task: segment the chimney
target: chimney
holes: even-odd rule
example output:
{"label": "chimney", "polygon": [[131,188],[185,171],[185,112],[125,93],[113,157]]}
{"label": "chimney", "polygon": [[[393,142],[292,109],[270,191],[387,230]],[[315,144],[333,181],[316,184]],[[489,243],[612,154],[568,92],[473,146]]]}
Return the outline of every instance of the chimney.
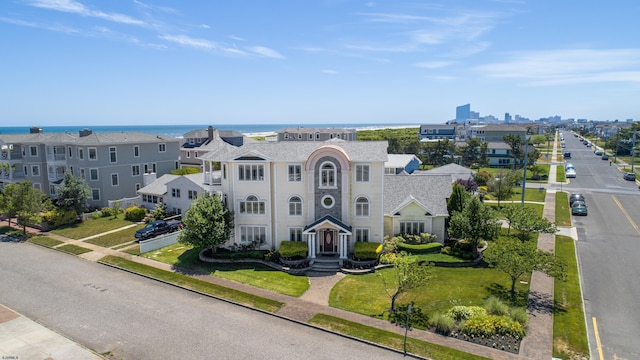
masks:
{"label": "chimney", "polygon": [[30,133],[33,134],[42,133],[43,131],[43,129],[39,127],[35,126],[32,126],[30,129]]}
{"label": "chimney", "polygon": [[213,133],[214,129],[213,126],[210,125],[208,128],[208,140],[211,141],[213,140]]}
{"label": "chimney", "polygon": [[80,137],[84,137],[88,136],[92,134],[92,131],[88,129],[85,128],[85,129],[79,131],[79,135]]}

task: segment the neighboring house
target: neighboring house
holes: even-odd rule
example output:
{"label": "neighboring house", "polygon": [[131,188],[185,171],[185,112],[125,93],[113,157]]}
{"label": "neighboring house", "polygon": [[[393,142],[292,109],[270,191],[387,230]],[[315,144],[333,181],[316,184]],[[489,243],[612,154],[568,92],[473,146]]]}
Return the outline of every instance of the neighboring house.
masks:
{"label": "neighboring house", "polygon": [[422,141],[431,141],[442,140],[446,139],[452,141],[459,140],[458,130],[457,132],[458,125],[454,123],[452,124],[446,124],[444,125],[438,124],[420,125],[419,138]]}
{"label": "neighboring house", "polygon": [[310,128],[299,127],[295,128],[286,128],[277,132],[277,141],[324,141],[334,139],[340,139],[349,141],[353,141],[357,140],[357,131],[354,129],[326,128]]}
{"label": "neighboring house", "polygon": [[0,135],[0,147],[2,154],[0,161],[3,171],[0,186],[27,180],[33,182],[33,187],[41,190],[55,199],[59,188],[62,184],[65,172],[69,170],[72,174],[85,180],[91,190],[89,205],[97,207],[107,207],[110,200],[117,200],[136,196],[137,190],[141,188],[143,183],[143,174],[148,173],[165,174],[179,167],[179,139],[135,132],[109,133],[94,133],[89,130],[81,130],[78,135],[64,133],[44,134],[41,129],[33,129],[31,134],[14,134]]}
{"label": "neighboring house", "polygon": [[451,179],[451,183],[453,183],[460,179],[463,180],[473,179],[475,171],[457,164],[451,163],[425,171],[421,171],[417,174],[432,175],[448,175]]}
{"label": "neighboring house", "polygon": [[489,142],[487,151],[488,163],[489,167],[509,167],[512,165],[513,161],[511,150],[511,147],[507,143],[501,142]]}
{"label": "neighboring house", "polygon": [[196,130],[184,134],[180,150],[181,167],[198,167],[202,171],[202,162],[199,157],[208,152],[216,149],[220,146],[228,145],[235,146],[241,146],[249,139],[238,132],[229,130],[220,130],[216,129],[212,126],[207,127],[209,128]]}
{"label": "neighboring house", "polygon": [[385,175],[394,175],[404,173],[410,174],[419,169],[420,164],[422,164],[421,160],[417,156],[408,154],[388,154],[388,160],[384,163],[385,171]]}
{"label": "neighboring house", "polygon": [[208,187],[203,184],[204,176],[203,172],[198,174],[178,175],[166,174],[157,179],[139,190],[138,193],[141,197],[142,205],[151,211],[157,206],[165,204],[167,212],[175,214],[183,214],[189,207],[194,199],[200,194],[206,192]]}
{"label": "neighboring house", "polygon": [[[255,142],[229,151],[211,152],[201,157],[208,169],[221,168],[220,175],[205,170],[205,183],[210,185],[209,191],[219,193],[230,210],[234,211],[234,234],[227,245],[247,245],[254,244],[263,249],[277,249],[283,240],[307,242],[311,259],[326,254],[338,254],[342,260],[352,253],[354,244],[359,241],[382,243],[385,236],[392,236],[399,232],[419,233],[427,232],[436,234],[441,243],[445,238],[446,199],[451,193],[451,184],[449,176],[434,177],[405,175],[385,175],[385,164],[388,160],[386,141],[359,142],[335,140],[324,142]],[[392,200],[396,193],[399,198]]]}
{"label": "neighboring house", "polygon": [[504,142],[504,136],[509,135],[518,135],[524,143],[527,133],[527,128],[522,126],[507,124],[502,125],[494,124],[483,124],[481,125],[473,125],[467,128],[468,138],[478,138],[484,142]]}

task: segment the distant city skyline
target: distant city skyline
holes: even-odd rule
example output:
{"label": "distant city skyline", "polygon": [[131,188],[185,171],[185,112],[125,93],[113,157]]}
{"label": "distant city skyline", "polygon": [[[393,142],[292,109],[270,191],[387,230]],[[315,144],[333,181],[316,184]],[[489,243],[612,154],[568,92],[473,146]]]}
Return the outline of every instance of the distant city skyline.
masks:
{"label": "distant city skyline", "polygon": [[640,3],[627,0],[599,2],[537,0],[373,1],[328,0],[302,1],[177,2],[159,1],[11,0],[0,3],[0,38],[2,46],[0,101],[0,123],[7,125],[52,125],[257,124],[380,123],[437,124],[456,119],[456,107],[469,103],[477,114],[504,119],[505,113],[534,120],[553,117],[609,121],[640,118],[637,96],[640,92],[640,40],[636,35]]}

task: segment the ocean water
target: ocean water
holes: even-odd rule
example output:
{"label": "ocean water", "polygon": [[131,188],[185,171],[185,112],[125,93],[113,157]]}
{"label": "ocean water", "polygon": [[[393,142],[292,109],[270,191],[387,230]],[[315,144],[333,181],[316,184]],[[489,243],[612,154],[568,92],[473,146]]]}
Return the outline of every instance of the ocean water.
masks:
{"label": "ocean water", "polygon": [[[95,133],[116,132],[140,132],[173,137],[181,137],[186,133],[190,131],[207,128],[210,125],[128,125],[126,126],[39,126],[44,133],[67,133],[78,134],[79,130],[87,129],[91,130]],[[242,125],[226,124],[211,124],[215,128],[221,130],[233,130],[245,134],[249,134],[272,133],[287,128],[299,127],[312,128],[333,128],[340,129],[351,128],[360,130],[367,129],[417,127],[421,124],[390,124],[361,123],[359,124],[246,124]],[[0,126],[0,134],[28,134],[30,130],[30,126],[18,126],[14,127],[6,126]]]}

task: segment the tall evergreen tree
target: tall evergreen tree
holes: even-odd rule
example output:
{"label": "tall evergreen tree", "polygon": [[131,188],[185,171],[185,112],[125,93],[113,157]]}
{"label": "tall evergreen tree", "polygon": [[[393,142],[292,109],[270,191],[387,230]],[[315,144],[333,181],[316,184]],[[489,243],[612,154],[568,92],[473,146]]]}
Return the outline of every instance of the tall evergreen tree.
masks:
{"label": "tall evergreen tree", "polygon": [[64,176],[63,185],[59,188],[57,196],[57,205],[65,209],[70,209],[75,211],[78,216],[88,207],[88,201],[91,196],[91,190],[84,180],[71,174],[71,172],[67,171]]}
{"label": "tall evergreen tree", "polygon": [[182,220],[185,226],[179,235],[179,241],[200,248],[204,248],[211,249],[214,253],[216,248],[225,242],[230,238],[234,227],[233,212],[227,209],[218,195],[213,195],[206,193],[202,193],[195,199],[185,213]]}
{"label": "tall evergreen tree", "polygon": [[468,240],[471,244],[475,255],[478,253],[477,249],[481,240],[492,240],[498,237],[500,227],[500,223],[496,213],[491,207],[483,203],[476,197],[472,196],[467,201],[463,210],[454,212],[449,223],[449,227],[448,231],[451,236]]}

